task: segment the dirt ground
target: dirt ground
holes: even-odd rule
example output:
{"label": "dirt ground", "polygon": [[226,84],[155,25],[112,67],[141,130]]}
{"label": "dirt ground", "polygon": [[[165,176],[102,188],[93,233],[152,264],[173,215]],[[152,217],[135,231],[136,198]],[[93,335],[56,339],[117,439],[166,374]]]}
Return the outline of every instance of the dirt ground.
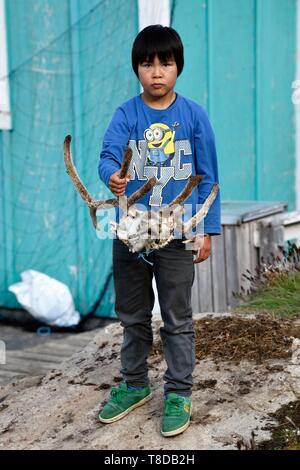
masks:
{"label": "dirt ground", "polygon": [[298,444],[300,385],[300,319],[277,319],[269,315],[223,314],[199,314],[194,316],[196,337],[196,365],[194,373],[193,410],[191,425],[184,433],[173,438],[164,438],[159,431],[163,408],[163,374],[166,368],[159,337],[160,320],[153,320],[154,346],[148,361],[150,382],[154,393],[151,401],[131,413],[124,419],[106,426],[98,421],[98,412],[105,401],[111,388],[121,381],[119,370],[119,353],[123,330],[117,322],[102,329],[87,347],[62,364],[60,368],[49,372],[45,377],[33,377],[24,379],[0,388],[0,449],[175,449],[180,450],[206,449],[297,448]]}
{"label": "dirt ground", "polygon": [[[300,338],[300,322],[286,318],[277,318],[269,314],[260,314],[255,316],[255,323],[252,316],[244,317],[238,315],[224,317],[208,316],[195,322],[196,346],[196,358],[200,360],[209,356],[215,359],[215,361],[230,361],[239,362],[244,359],[247,360],[253,360],[260,363],[268,359],[284,358],[291,356],[291,345],[294,338]],[[159,339],[154,345],[154,354],[162,354],[161,343]]]}

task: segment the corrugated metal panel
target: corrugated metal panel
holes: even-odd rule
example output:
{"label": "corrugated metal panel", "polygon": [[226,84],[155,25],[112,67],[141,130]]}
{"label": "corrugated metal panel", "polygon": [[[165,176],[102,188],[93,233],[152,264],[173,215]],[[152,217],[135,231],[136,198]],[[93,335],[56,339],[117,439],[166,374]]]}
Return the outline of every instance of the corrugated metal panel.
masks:
{"label": "corrugated metal panel", "polygon": [[265,217],[279,213],[283,212],[286,208],[286,204],[284,202],[252,201],[225,201],[223,200],[221,204],[221,219],[222,224],[231,225],[239,225],[243,223],[256,220]]}

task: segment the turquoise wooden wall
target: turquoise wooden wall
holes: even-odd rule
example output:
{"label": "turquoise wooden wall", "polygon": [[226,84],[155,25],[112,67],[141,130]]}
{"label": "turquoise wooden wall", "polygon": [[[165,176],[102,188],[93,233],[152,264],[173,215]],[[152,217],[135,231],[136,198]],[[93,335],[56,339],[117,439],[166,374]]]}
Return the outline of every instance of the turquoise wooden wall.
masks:
{"label": "turquoise wooden wall", "polygon": [[9,285],[20,280],[20,273],[26,269],[34,269],[45,273],[67,284],[71,290],[80,313],[85,314],[93,310],[99,315],[109,316],[114,314],[113,304],[114,298],[112,274],[111,239],[99,241],[90,220],[88,210],[78,195],[65,171],[63,160],[63,141],[66,134],[73,135],[73,149],[75,164],[82,179],[92,195],[98,199],[111,197],[111,193],[99,180],[97,169],[103,134],[114,110],[119,103],[139,92],[138,82],[132,72],[129,60],[132,42],[137,32],[137,5],[135,1],[131,2],[103,0],[68,0],[8,0],[7,5],[7,22],[13,131],[0,131],[1,185],[2,192],[0,214],[1,231],[0,304],[10,307],[18,306],[14,295],[6,290]]}
{"label": "turquoise wooden wall", "polygon": [[294,112],[291,98],[292,92],[291,85],[295,78],[296,62],[295,58],[296,36],[296,0],[174,0],[173,5],[173,26],[180,34],[184,42],[186,66],[177,88],[180,92],[203,104],[208,112],[215,130],[219,160],[221,194],[223,199],[283,200],[289,202],[289,209],[295,209],[295,157]]}
{"label": "turquoise wooden wall", "polygon": [[[132,42],[138,30],[137,0],[19,0],[7,0],[7,19],[13,131],[0,131],[1,190],[0,221],[2,229],[0,233],[0,304],[11,307],[19,305],[7,289],[10,284],[20,280],[20,273],[26,269],[36,269],[65,282],[74,296],[77,308],[83,315],[93,310],[99,315],[112,316],[114,296],[112,280],[111,240],[99,241],[91,224],[86,207],[73,188],[63,166],[62,142],[66,134],[72,133],[74,158],[79,173],[92,195],[99,199],[112,195],[98,179],[97,167],[103,134],[114,109],[120,103],[139,92],[139,85],[131,69],[130,56]],[[172,25],[181,34],[185,47],[185,69],[177,84],[177,91],[201,104],[207,109],[216,133],[222,199],[286,200],[292,210],[295,203],[295,152],[292,95],[291,84],[295,77],[296,15],[296,0],[172,0]]]}

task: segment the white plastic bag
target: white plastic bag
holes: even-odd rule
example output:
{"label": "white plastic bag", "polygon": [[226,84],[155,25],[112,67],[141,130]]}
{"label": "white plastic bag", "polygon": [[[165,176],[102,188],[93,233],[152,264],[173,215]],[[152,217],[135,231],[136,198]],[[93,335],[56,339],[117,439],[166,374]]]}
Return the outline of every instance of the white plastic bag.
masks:
{"label": "white plastic bag", "polygon": [[67,327],[79,324],[80,318],[79,312],[75,311],[73,300],[69,288],[63,283],[40,272],[33,270],[28,270],[21,273],[22,282],[11,285],[8,289],[15,294],[21,305],[34,317],[38,320],[47,324],[62,327]]}

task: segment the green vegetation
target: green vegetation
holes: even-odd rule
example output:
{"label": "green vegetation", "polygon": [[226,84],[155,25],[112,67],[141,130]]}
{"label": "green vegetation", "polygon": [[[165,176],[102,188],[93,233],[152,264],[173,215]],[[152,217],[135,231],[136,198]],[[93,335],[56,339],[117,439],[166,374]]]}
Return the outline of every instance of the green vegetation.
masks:
{"label": "green vegetation", "polygon": [[265,311],[282,316],[288,315],[292,316],[296,315],[300,315],[300,271],[290,272],[278,273],[270,278],[269,280],[256,289],[257,290],[244,297],[245,302],[234,310],[236,311],[262,312]]}
{"label": "green vegetation", "polygon": [[298,316],[300,313],[300,247],[288,242],[286,249],[282,249],[280,255],[275,257],[273,253],[268,261],[261,258],[260,265],[255,268],[256,274],[254,275],[248,271],[242,275],[248,282],[249,287],[247,291],[241,286],[241,294],[235,294],[236,297],[242,299],[244,302],[235,309],[236,312],[265,312],[281,316]]}
{"label": "green vegetation", "polygon": [[300,450],[300,400],[288,403],[274,413],[269,415],[271,418],[275,418],[278,424],[274,429],[271,425],[272,435],[270,440],[260,443],[257,448],[259,450]]}

